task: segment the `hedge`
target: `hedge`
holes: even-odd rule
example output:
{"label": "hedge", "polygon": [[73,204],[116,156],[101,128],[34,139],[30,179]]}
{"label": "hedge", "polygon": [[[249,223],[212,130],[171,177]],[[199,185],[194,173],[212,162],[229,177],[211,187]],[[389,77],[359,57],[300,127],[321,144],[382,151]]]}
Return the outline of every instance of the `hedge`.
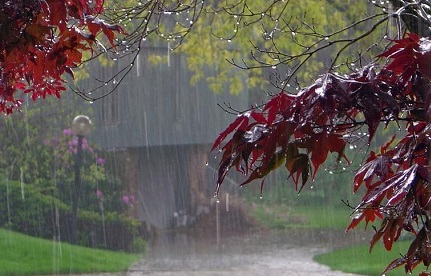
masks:
{"label": "hedge", "polygon": [[[12,181],[0,182],[0,226],[19,232],[33,236],[49,239],[53,239],[68,242],[70,235],[70,229],[71,207],[55,198],[46,191],[43,193],[31,185],[25,185]],[[145,236],[145,228],[139,221],[115,212],[109,212],[103,215],[99,212],[83,210],[79,210],[78,215],[78,231],[77,236],[79,245],[96,248],[104,248],[113,250],[134,251],[142,251],[145,244],[143,237]]]}

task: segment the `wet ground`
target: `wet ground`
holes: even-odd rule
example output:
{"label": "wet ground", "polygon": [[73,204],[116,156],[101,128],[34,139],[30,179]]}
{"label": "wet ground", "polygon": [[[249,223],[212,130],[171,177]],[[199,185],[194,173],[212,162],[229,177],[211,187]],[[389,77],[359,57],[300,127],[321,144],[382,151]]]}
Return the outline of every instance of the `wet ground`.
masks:
{"label": "wet ground", "polygon": [[366,242],[368,239],[364,233],[353,232],[345,234],[344,231],[321,231],[302,229],[303,230],[259,231],[228,237],[222,237],[218,240],[209,238],[201,239],[192,238],[185,234],[166,233],[159,238],[158,243],[151,251],[149,255],[138,263],[132,266],[128,272],[122,275],[132,276],[145,275],[169,276],[201,275],[205,276],[214,275],[266,275],[284,275],[303,276],[307,275],[332,276],[353,275],[331,271],[328,267],[317,264],[312,260],[313,256],[343,246]]}

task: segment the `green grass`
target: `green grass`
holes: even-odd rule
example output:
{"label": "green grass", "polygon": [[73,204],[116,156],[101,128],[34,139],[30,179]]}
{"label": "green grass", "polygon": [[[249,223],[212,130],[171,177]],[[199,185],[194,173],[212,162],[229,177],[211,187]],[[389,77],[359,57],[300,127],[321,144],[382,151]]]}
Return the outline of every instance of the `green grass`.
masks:
{"label": "green grass", "polygon": [[[369,246],[365,245],[350,247],[337,250],[327,253],[315,256],[314,260],[320,263],[328,266],[333,270],[364,275],[381,275],[389,263],[395,259],[400,257],[400,253],[405,254],[410,243],[407,241],[401,241],[394,244],[392,249],[389,253],[381,244],[377,244],[373,249],[371,253],[369,253]],[[405,276],[406,274],[402,266],[384,274],[387,276]],[[417,274],[424,267],[419,265],[413,274]]]}
{"label": "green grass", "polygon": [[252,215],[258,223],[267,227],[280,229],[299,228],[342,229],[346,229],[350,222],[351,209],[346,206],[342,205],[336,207],[328,206],[291,206],[283,204],[275,204],[268,206],[263,203],[257,203],[253,209]]}
{"label": "green grass", "polygon": [[113,272],[126,271],[131,264],[139,260],[143,256],[136,254],[131,254],[102,250],[98,250],[45,240],[32,237],[3,229],[0,229],[0,275],[31,275],[81,273],[100,272]]}

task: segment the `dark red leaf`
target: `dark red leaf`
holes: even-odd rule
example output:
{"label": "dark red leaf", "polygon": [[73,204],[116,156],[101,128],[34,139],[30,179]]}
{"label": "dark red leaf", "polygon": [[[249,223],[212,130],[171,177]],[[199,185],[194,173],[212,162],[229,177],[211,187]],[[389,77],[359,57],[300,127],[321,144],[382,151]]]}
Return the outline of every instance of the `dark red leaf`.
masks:
{"label": "dark red leaf", "polygon": [[298,154],[298,156],[291,158],[286,160],[285,166],[286,168],[289,172],[289,177],[293,177],[292,178],[296,186],[296,190],[298,190],[299,177],[302,173],[302,181],[301,186],[299,190],[303,187],[308,179],[309,175],[309,169],[310,165],[309,162],[309,158],[307,154]]}
{"label": "dark red leaf", "polygon": [[367,187],[371,187],[371,182],[375,176],[376,176],[384,180],[391,172],[390,168],[391,162],[388,156],[384,155],[375,156],[373,152],[372,152],[370,157],[366,164],[361,167],[359,171],[355,174],[353,185],[354,183],[354,192],[357,192],[364,181],[366,183]]}
{"label": "dark red leaf", "polygon": [[382,275],[385,275],[385,273],[396,268],[406,264],[407,260],[405,257],[401,257],[392,261],[386,268],[383,272]]}
{"label": "dark red leaf", "polygon": [[249,121],[249,117],[247,113],[237,117],[237,119],[233,122],[220,134],[219,135],[215,141],[211,150],[213,150],[221,144],[229,134],[231,134],[235,129],[245,130],[247,126]]}
{"label": "dark red leaf", "polygon": [[251,111],[251,112],[250,116],[258,123],[263,124],[267,123],[267,121],[265,117],[261,112]]}

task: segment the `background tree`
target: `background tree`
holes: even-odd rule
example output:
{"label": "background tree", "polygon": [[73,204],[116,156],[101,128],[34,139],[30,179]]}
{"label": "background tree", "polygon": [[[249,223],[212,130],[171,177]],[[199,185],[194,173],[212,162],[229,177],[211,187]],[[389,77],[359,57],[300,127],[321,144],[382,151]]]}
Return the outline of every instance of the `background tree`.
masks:
{"label": "background tree", "polygon": [[[305,29],[303,35],[317,37],[319,43],[304,46],[302,53],[292,54],[262,49],[268,56],[283,55],[291,69],[286,76],[285,83],[290,82],[298,71],[306,70],[307,57],[315,54],[332,44],[342,45],[333,55],[333,59],[326,72],[296,94],[289,93],[285,86],[265,104],[240,113],[234,121],[215,141],[213,150],[220,146],[221,158],[219,167],[216,195],[228,171],[233,168],[248,176],[241,186],[261,178],[261,190],[267,174],[283,165],[299,191],[314,177],[319,168],[330,155],[335,155],[337,162],[350,163],[345,153],[346,145],[360,138],[371,144],[379,126],[395,124],[399,129],[405,130],[381,145],[378,151],[370,151],[368,157],[353,179],[355,193],[364,185],[364,195],[360,204],[354,208],[352,221],[347,230],[353,229],[362,221],[369,223],[381,218],[381,226],[377,228],[371,242],[371,249],[380,239],[388,251],[404,231],[413,234],[415,238],[407,252],[390,264],[385,271],[404,265],[406,272],[410,272],[422,262],[427,268],[431,262],[431,248],[429,241],[431,226],[429,218],[430,214],[430,113],[430,41],[427,36],[431,26],[429,19],[430,7],[428,1],[388,1],[374,4],[381,11],[367,16],[363,20],[341,28],[339,32],[322,35],[310,23],[300,20]],[[340,55],[382,27],[382,39],[375,46],[382,51],[371,61],[364,60],[364,53],[360,52],[354,62],[342,60]],[[359,23],[368,23],[368,28],[358,34],[350,32],[343,38],[344,31],[354,29]],[[396,39],[388,42],[390,22],[394,22]],[[285,22],[285,29],[293,29],[292,22]],[[425,269],[420,275],[431,275]]]}

